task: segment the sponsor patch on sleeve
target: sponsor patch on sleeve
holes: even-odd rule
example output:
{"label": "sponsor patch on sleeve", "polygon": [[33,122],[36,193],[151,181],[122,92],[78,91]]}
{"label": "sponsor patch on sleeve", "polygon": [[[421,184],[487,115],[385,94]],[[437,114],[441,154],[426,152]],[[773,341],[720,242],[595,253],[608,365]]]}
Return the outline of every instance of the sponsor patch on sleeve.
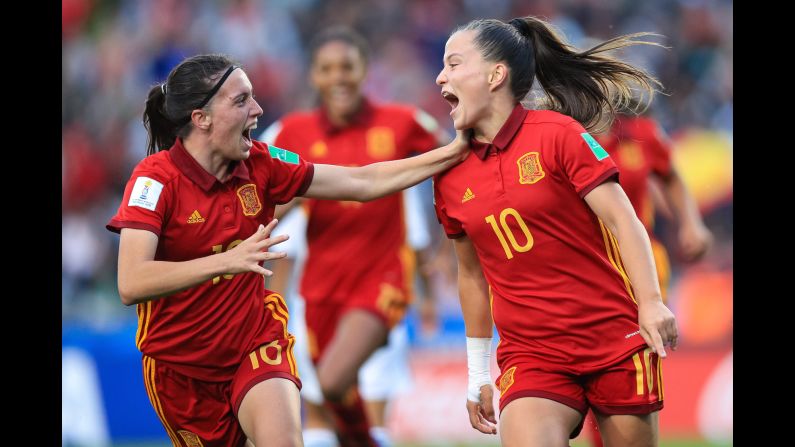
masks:
{"label": "sponsor patch on sleeve", "polygon": [[134,184],[130,198],[128,202],[128,206],[137,206],[154,211],[158,202],[161,193],[163,188],[163,184],[153,179],[146,177],[138,177]]}
{"label": "sponsor patch on sleeve", "polygon": [[603,160],[603,159],[608,157],[609,155],[605,150],[589,133],[585,132],[580,134],[589,146],[592,152],[599,161]]}
{"label": "sponsor patch on sleeve", "polygon": [[295,164],[299,164],[299,158],[297,154],[271,145],[269,145],[269,151],[272,158],[280,160],[287,163]]}

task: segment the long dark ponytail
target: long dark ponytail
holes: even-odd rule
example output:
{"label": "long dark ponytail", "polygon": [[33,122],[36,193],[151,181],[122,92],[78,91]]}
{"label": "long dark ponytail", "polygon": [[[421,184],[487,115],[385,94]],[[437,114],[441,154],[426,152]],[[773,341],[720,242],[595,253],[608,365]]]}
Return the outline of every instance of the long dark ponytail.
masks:
{"label": "long dark ponytail", "polygon": [[148,133],[147,156],[172,146],[177,137],[185,138],[190,130],[190,117],[193,110],[203,107],[221,84],[222,77],[228,75],[234,64],[227,56],[218,54],[196,55],[186,59],[171,71],[164,83],[153,86],[149,91],[143,115],[143,123]]}
{"label": "long dark ponytail", "polygon": [[537,76],[546,96],[541,106],[570,116],[578,121],[589,131],[605,130],[611,123],[615,114],[633,101],[638,105],[638,111],[645,109],[651,102],[655,93],[662,88],[661,83],[644,70],[603,53],[634,45],[648,45],[663,46],[655,42],[637,39],[656,35],[652,33],[638,33],[620,36],[609,40],[585,51],[578,51],[558,36],[550,24],[532,16],[512,19],[508,23],[493,19],[483,19],[475,20],[457,30],[473,30],[478,32],[473,41],[487,61],[505,61],[511,70],[510,87],[515,98],[521,102],[530,91]]}

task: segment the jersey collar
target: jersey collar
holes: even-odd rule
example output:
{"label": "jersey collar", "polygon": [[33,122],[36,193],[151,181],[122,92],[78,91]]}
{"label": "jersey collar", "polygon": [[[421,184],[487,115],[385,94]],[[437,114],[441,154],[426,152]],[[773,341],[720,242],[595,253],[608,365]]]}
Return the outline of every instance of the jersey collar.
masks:
{"label": "jersey collar", "polygon": [[521,127],[528,112],[519,102],[514,108],[504,124],[499,130],[492,143],[486,143],[478,141],[473,138],[470,139],[470,146],[475,154],[483,161],[490,151],[504,151],[517,133]]}
{"label": "jersey collar", "polygon": [[[187,151],[183,146],[181,138],[177,138],[174,144],[169,150],[174,165],[189,179],[206,192],[210,190],[216,182],[220,183],[216,178],[205,170]],[[250,180],[249,171],[245,163],[239,162],[233,162],[234,166],[230,178],[238,177],[244,180]]]}
{"label": "jersey collar", "polygon": [[356,125],[367,125],[373,117],[374,112],[374,108],[370,101],[366,97],[362,97],[361,103],[358,111],[354,115],[349,125],[343,127],[339,127],[333,124],[329,119],[326,110],[321,106],[318,111],[320,126],[324,133],[331,134],[341,131],[348,127]]}

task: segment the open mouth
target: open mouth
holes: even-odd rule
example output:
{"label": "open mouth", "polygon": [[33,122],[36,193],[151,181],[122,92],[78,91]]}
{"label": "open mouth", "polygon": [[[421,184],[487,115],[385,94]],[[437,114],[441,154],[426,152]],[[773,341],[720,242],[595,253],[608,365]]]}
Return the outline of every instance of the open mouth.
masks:
{"label": "open mouth", "polygon": [[451,93],[446,91],[442,91],[442,95],[445,100],[450,104],[451,108],[451,115],[453,110],[455,110],[459,103],[459,100],[457,96]]}
{"label": "open mouth", "polygon": [[242,131],[242,135],[244,140],[246,144],[252,144],[251,133],[252,129],[256,128],[256,124],[254,126],[247,128]]}

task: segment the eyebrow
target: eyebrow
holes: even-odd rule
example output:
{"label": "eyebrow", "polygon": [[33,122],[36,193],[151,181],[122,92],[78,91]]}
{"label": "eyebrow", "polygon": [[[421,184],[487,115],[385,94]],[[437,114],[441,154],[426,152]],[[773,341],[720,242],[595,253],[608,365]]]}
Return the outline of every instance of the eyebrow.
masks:
{"label": "eyebrow", "polygon": [[448,60],[455,56],[463,57],[461,53],[452,53],[450,54],[443,59]]}

